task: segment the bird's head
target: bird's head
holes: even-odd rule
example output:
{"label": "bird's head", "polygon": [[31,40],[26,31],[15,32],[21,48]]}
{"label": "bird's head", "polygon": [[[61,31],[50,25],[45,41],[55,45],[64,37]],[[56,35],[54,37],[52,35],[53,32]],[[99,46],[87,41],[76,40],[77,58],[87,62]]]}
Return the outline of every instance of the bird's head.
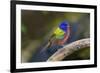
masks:
{"label": "bird's head", "polygon": [[69,28],[69,23],[66,21],[64,21],[60,23],[59,28],[65,32],[67,32],[68,26]]}

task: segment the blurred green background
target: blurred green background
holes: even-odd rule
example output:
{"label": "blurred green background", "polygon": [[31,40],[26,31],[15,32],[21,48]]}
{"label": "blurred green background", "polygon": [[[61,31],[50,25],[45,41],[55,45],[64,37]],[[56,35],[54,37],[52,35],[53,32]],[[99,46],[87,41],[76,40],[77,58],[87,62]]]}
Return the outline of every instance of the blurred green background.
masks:
{"label": "blurred green background", "polygon": [[[21,10],[21,53],[22,57],[21,55],[22,62],[28,62],[32,57],[33,56],[38,52],[41,51],[39,50],[44,48],[40,48],[40,47],[45,45],[47,41],[52,34],[55,29],[56,28],[57,28],[59,24],[63,21],[68,21],[71,27],[71,37],[68,42],[69,43],[70,43],[77,40],[84,38],[89,38],[90,36],[90,14],[88,13],[84,13],[80,12],[82,13],[72,12],[61,12],[45,11],[25,10]],[[77,53],[74,53],[68,57],[63,60],[70,60],[85,59],[89,59],[90,57],[90,48],[87,48],[82,50],[75,52]]]}

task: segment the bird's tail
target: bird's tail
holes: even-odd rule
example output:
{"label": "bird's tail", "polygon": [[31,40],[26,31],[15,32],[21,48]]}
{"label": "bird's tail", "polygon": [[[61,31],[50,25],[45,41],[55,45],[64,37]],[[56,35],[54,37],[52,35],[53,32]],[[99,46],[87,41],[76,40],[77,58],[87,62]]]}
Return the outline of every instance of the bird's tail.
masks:
{"label": "bird's tail", "polygon": [[52,46],[52,43],[55,39],[55,35],[52,35],[49,39],[48,43],[47,43],[43,49],[44,50]]}

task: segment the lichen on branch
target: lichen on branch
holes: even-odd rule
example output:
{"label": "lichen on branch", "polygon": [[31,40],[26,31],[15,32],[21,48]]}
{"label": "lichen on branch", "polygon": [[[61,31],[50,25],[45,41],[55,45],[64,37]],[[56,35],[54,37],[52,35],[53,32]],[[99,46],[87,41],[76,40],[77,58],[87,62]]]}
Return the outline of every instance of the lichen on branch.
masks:
{"label": "lichen on branch", "polygon": [[84,38],[86,39],[81,39],[76,41],[64,46],[64,47],[60,49],[51,56],[47,61],[59,61],[63,60],[63,59],[76,51],[77,51],[84,48],[89,47],[90,47],[90,38]]}

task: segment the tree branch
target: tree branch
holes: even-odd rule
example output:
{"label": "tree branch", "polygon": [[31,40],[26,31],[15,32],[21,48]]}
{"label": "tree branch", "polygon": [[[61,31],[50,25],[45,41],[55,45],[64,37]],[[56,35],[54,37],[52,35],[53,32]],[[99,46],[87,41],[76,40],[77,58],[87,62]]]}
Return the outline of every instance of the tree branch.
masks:
{"label": "tree branch", "polygon": [[74,52],[87,47],[90,47],[90,38],[86,38],[84,39],[78,40],[69,44],[64,46],[64,47],[60,49],[50,57],[47,61],[60,61],[64,59],[64,58],[68,56]]}

